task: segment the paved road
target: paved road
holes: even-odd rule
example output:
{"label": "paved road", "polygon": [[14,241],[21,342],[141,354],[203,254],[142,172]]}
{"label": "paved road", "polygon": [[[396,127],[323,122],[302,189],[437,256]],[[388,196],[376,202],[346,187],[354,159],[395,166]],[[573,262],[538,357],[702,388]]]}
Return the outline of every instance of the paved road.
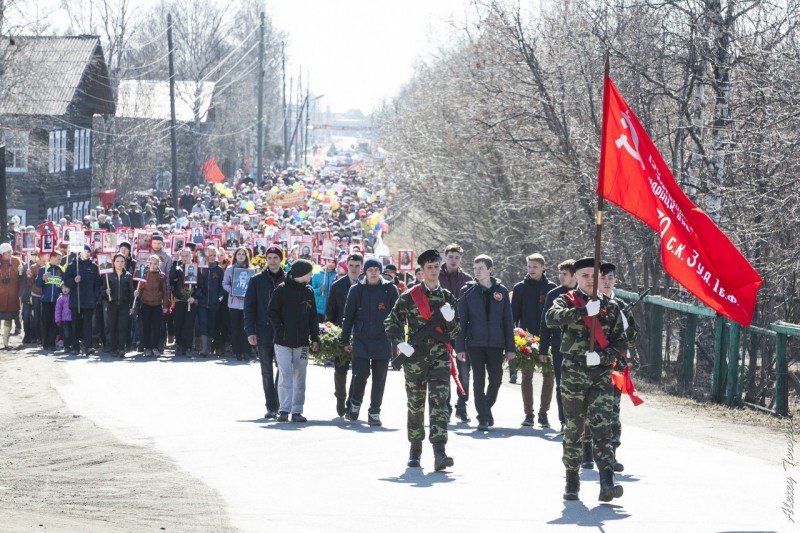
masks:
{"label": "paved road", "polygon": [[[332,370],[316,366],[309,367],[305,425],[265,422],[258,365],[224,361],[152,360],[137,357],[121,361],[101,358],[52,360],[65,366],[70,381],[54,384],[70,408],[129,443],[155,447],[224,496],[232,525],[244,531],[314,532],[503,531],[584,531],[625,532],[798,531],[780,509],[787,496],[787,478],[800,479],[800,470],[790,466],[786,473],[780,462],[791,451],[773,436],[764,443],[771,448],[760,455],[721,448],[736,439],[719,439],[720,445],[710,445],[680,436],[681,426],[674,427],[675,414],[648,403],[635,409],[623,398],[623,445],[619,453],[627,471],[620,477],[626,495],[612,504],[599,504],[597,471],[582,472],[581,502],[564,502],[560,438],[555,430],[523,428],[519,387],[504,382],[495,411],[496,427],[486,435],[475,431],[475,425],[452,424],[448,449],[456,465],[446,473],[433,472],[431,447],[426,444],[422,469],[406,469],[405,395],[401,373],[390,372],[383,411],[384,428],[369,428],[365,422],[351,423],[335,416]],[[652,431],[662,419],[673,431]],[[686,420],[682,430],[692,434],[692,420]],[[557,419],[554,404],[549,417]]]}

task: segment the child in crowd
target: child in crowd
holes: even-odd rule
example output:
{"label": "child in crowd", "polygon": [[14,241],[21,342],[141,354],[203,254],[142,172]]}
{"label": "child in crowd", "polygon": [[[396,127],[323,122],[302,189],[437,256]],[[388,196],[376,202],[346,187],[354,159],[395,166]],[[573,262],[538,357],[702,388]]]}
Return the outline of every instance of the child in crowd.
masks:
{"label": "child in crowd", "polygon": [[61,288],[61,295],[58,299],[56,304],[55,317],[56,324],[59,328],[59,335],[63,342],[64,351],[69,351],[71,345],[72,335],[72,320],[71,311],[69,306],[70,296],[70,288],[62,283]]}

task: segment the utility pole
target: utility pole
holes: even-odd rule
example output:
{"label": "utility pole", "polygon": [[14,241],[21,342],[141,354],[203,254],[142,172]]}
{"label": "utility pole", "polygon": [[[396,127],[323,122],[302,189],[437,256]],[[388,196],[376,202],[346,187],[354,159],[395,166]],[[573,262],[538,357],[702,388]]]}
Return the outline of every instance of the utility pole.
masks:
{"label": "utility pole", "polygon": [[307,75],[306,99],[305,98],[306,103],[305,114],[306,119],[305,124],[305,132],[303,146],[303,165],[306,166],[307,164],[307,157],[308,135],[310,116],[309,109],[310,105],[309,95],[310,97],[310,74]]}
{"label": "utility pole", "polygon": [[286,95],[286,79],[285,56],[285,43],[282,43],[282,67],[283,89],[283,115],[284,121],[283,128],[284,138],[283,169],[285,170],[287,166],[288,162],[288,111]]}
{"label": "utility pole", "polygon": [[265,28],[265,14],[262,10],[260,17],[260,36],[259,47],[258,92],[257,149],[256,174],[254,181],[257,185],[261,185],[263,173],[263,102],[264,80],[265,73],[264,70],[264,56],[265,52],[264,48]]}
{"label": "utility pole", "polygon": [[7,196],[6,165],[5,162],[6,153],[6,149],[4,145],[0,145],[0,233],[0,243],[5,243],[8,235],[8,219]]}
{"label": "utility pole", "polygon": [[176,120],[175,97],[174,48],[172,34],[172,19],[171,14],[167,14],[167,20],[168,26],[167,30],[168,46],[169,85],[170,95],[170,105],[171,125],[170,129],[171,147],[171,166],[172,170],[171,183],[171,191],[173,206],[178,213],[178,186],[177,182],[178,178],[177,169],[177,140],[176,133],[177,127]]}
{"label": "utility pole", "polygon": [[[299,107],[301,103],[302,95],[302,68],[300,68],[298,74],[297,97],[296,104],[299,108],[297,118],[298,122],[302,120],[303,107]],[[299,149],[300,145],[300,139],[298,135],[297,128],[295,128],[291,142],[294,148],[294,160],[296,165],[300,165]]]}

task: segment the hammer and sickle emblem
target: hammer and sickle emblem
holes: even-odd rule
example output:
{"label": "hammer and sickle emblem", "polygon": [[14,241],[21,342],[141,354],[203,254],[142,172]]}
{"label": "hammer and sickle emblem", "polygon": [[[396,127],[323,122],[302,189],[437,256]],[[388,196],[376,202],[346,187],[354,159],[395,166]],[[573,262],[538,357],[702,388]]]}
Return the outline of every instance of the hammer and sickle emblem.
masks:
{"label": "hammer and sickle emblem", "polygon": [[623,112],[621,121],[623,128],[630,130],[631,135],[633,142],[633,146],[629,143],[627,135],[623,134],[614,142],[618,149],[624,147],[629,154],[640,163],[642,170],[646,169],[639,153],[639,142],[638,135],[628,115],[628,112]]}

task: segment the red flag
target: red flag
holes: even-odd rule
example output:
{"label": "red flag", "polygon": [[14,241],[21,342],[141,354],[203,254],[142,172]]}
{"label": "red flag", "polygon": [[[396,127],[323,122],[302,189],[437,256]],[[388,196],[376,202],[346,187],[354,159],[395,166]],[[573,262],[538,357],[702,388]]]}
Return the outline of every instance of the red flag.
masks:
{"label": "red flag", "polygon": [[116,195],[116,189],[111,189],[96,193],[96,197],[100,199],[103,204],[105,210],[115,201]]}
{"label": "red flag", "polygon": [[636,117],[619,93],[610,78],[605,77],[600,167],[597,192],[644,222],[661,235],[661,255],[664,268],[669,275],[712,309],[745,326],[751,325],[758,290],[763,282],[760,276],[713,221],[683,193],[655,146]]}
{"label": "red flag", "polygon": [[624,394],[628,394],[635,407],[645,402],[639,395],[635,388],[630,375],[629,367],[626,366],[622,372],[614,370],[611,376],[614,386]]}
{"label": "red flag", "polygon": [[225,181],[225,176],[219,168],[214,157],[210,158],[202,165],[201,170],[206,181],[212,183],[220,183]]}

